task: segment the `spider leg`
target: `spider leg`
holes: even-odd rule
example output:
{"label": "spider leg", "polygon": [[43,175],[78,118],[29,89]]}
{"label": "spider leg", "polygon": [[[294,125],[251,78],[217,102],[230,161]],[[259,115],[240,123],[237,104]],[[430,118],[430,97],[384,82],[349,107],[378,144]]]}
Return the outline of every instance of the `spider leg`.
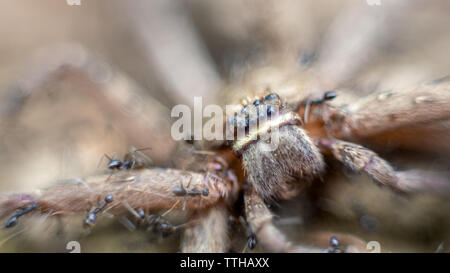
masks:
{"label": "spider leg", "polygon": [[[124,170],[116,171],[119,181],[104,182],[108,175],[102,175],[85,178],[85,185],[77,183],[63,184],[56,184],[37,191],[30,195],[18,194],[0,196],[0,215],[6,215],[16,209],[25,207],[33,203],[37,204],[41,213],[52,211],[52,215],[83,213],[108,194],[113,196],[116,204],[128,203],[132,209],[141,208],[148,210],[173,209],[180,209],[185,206],[186,210],[199,210],[213,206],[221,200],[235,196],[239,185],[231,182],[221,183],[211,179],[206,180],[209,191],[208,196],[193,196],[189,198],[175,195],[172,190],[179,187],[180,181],[186,176],[186,171],[175,169],[152,168],[154,169],[130,170]],[[189,190],[205,187],[204,173],[188,172],[191,177]],[[113,212],[121,212],[122,206],[112,206],[107,210]],[[202,202],[199,202],[198,198],[202,198]],[[185,203],[180,201],[185,199]]]}
{"label": "spider leg", "polygon": [[385,160],[380,157],[374,152],[360,145],[335,139],[320,139],[315,142],[320,148],[326,151],[331,152],[333,156],[345,166],[351,170],[360,173],[366,173],[375,183],[386,186],[394,190],[405,193],[422,192],[426,192],[442,194],[450,194],[450,177],[436,173],[427,172],[418,170],[400,171],[395,171],[391,165]]}
{"label": "spider leg", "polygon": [[404,191],[411,192],[427,192],[436,195],[450,195],[450,175],[447,173],[443,173],[435,172],[413,169],[414,170],[401,171],[397,171],[396,174],[399,180],[398,186],[402,188]]}
{"label": "spider leg", "polygon": [[449,81],[434,82],[410,88],[396,89],[388,91],[377,91],[365,97],[359,98],[349,98],[344,102],[337,100],[330,102],[330,105],[321,111],[315,113],[321,117],[325,125],[325,129],[328,134],[336,138],[345,139],[354,139],[370,137],[385,132],[395,130],[399,128],[408,129],[406,126],[411,126],[415,128],[422,126],[427,126],[431,123],[450,119],[450,102]]}
{"label": "spider leg", "polygon": [[228,221],[227,223],[228,213],[226,204],[222,203],[208,209],[195,212],[191,220],[195,222],[195,223],[185,229],[184,232],[181,245],[181,251],[184,253],[222,253],[228,251],[228,240],[227,231]]}
{"label": "spider leg", "polygon": [[246,191],[244,198],[246,219],[257,238],[258,242],[264,250],[271,252],[322,252],[322,249],[316,247],[294,244],[288,240],[284,234],[273,224],[273,216],[261,197],[252,188]]}

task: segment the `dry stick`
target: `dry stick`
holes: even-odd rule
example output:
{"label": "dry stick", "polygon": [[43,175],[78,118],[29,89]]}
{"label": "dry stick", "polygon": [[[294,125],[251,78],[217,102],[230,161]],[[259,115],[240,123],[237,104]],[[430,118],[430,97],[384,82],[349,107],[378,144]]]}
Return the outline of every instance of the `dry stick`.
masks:
{"label": "dry stick", "polygon": [[[12,195],[8,198],[1,199],[0,210],[12,210],[24,207],[35,201],[39,206],[39,210],[43,213],[52,211],[52,215],[65,215],[75,213],[85,212],[91,208],[93,204],[99,203],[107,194],[112,194],[114,199],[109,210],[113,212],[124,210],[123,206],[117,204],[128,203],[132,209],[142,208],[147,210],[170,209],[180,209],[184,202],[180,201],[186,199],[186,210],[196,210],[206,208],[214,205],[226,197],[231,197],[237,190],[238,185],[229,181],[219,182],[209,178],[202,173],[181,171],[176,169],[169,169],[156,168],[150,169],[118,172],[111,181],[105,182],[108,175],[103,175],[85,178],[85,183],[89,186],[89,190],[84,186],[78,183],[57,185],[51,186],[45,189],[37,190],[27,196],[26,201],[20,201],[17,194]],[[186,190],[200,190],[209,187],[209,196],[177,196],[171,191],[189,179],[191,180],[189,186],[184,185]]]}
{"label": "dry stick", "polygon": [[396,191],[407,193],[420,192],[425,192],[446,195],[450,194],[450,175],[446,175],[418,170],[412,170],[401,172],[396,172],[389,163],[380,157],[374,152],[362,146],[352,143],[334,139],[320,139],[316,141],[318,146],[326,152],[331,152],[335,158],[341,162],[345,166],[351,170],[360,173],[365,173],[375,182],[382,185],[387,186]]}
{"label": "dry stick", "polygon": [[255,233],[258,242],[265,251],[272,252],[322,252],[322,250],[318,248],[302,245],[292,244],[279,229],[275,227],[272,220],[273,216],[260,196],[252,189],[249,189],[245,194],[245,210],[247,222],[249,223],[250,227]]}
{"label": "dry stick", "polygon": [[181,243],[181,249],[183,253],[223,253],[228,250],[228,237],[227,230],[228,224],[227,220],[228,212],[225,203],[222,202],[208,209],[196,212],[192,217],[193,224],[185,229]]}

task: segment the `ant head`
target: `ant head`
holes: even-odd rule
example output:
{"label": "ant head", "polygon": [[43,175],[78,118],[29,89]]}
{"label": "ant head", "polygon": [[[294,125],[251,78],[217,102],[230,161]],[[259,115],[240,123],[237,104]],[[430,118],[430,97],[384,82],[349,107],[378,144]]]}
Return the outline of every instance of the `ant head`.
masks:
{"label": "ant head", "polygon": [[91,212],[91,214],[90,212],[84,221],[84,227],[86,228],[90,228],[94,226],[96,222],[96,217],[95,213]]}
{"label": "ant head", "polygon": [[120,160],[114,159],[110,159],[109,163],[107,164],[107,168],[112,170],[115,169],[120,168],[122,166],[122,162]]}
{"label": "ant head", "polygon": [[177,196],[182,196],[186,195],[186,190],[182,187],[176,187],[172,189],[173,194],[175,194]]}
{"label": "ant head", "polygon": [[330,246],[334,248],[338,247],[339,245],[339,241],[337,237],[333,236],[330,238]]}
{"label": "ant head", "polygon": [[257,243],[256,238],[254,235],[251,235],[248,239],[248,248],[251,250],[253,250],[256,246]]}
{"label": "ant head", "polygon": [[204,196],[208,196],[209,194],[209,188],[204,188],[202,191],[202,195]]}

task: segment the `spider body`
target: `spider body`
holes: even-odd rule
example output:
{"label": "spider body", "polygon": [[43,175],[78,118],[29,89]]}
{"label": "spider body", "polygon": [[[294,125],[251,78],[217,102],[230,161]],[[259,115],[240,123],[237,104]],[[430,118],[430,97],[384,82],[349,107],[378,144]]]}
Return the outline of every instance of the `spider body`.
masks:
{"label": "spider body", "polygon": [[[187,252],[220,252],[228,250],[229,238],[235,231],[229,229],[226,219],[231,213],[243,215],[252,233],[246,234],[248,248],[252,248],[257,241],[261,249],[273,252],[321,252],[324,248],[290,241],[273,222],[274,216],[269,206],[272,200],[293,198],[308,183],[333,171],[324,165],[324,156],[334,157],[340,164],[354,172],[365,174],[376,183],[406,193],[430,191],[434,194],[449,192],[448,178],[434,174],[430,175],[419,169],[398,171],[376,153],[360,144],[381,147],[387,143],[414,150],[449,152],[448,126],[442,124],[450,118],[450,93],[445,79],[409,88],[389,86],[389,91],[379,90],[347,90],[339,89],[358,69],[345,70],[357,60],[352,52],[342,55],[352,57],[344,61],[331,58],[327,68],[336,68],[336,73],[323,73],[324,61],[312,64],[310,73],[297,65],[298,49],[285,53],[276,49],[250,65],[251,69],[242,73],[243,81],[225,80],[236,85],[227,90],[226,102],[235,105],[238,97],[257,95],[241,104],[238,112],[227,117],[234,138],[228,147],[211,145],[206,152],[216,156],[194,161],[201,167],[191,170],[170,161],[177,156],[173,139],[169,133],[169,112],[143,88],[131,78],[100,61],[85,48],[84,57],[74,64],[73,60],[79,58],[79,48],[68,46],[55,61],[54,50],[50,50],[35,62],[38,66],[31,66],[31,73],[23,76],[11,90],[23,90],[21,99],[17,101],[17,91],[1,100],[14,106],[14,111],[2,118],[17,114],[24,105],[25,98],[41,90],[43,83],[32,79],[54,79],[60,67],[70,68],[66,74],[76,74],[72,79],[56,79],[72,84],[109,112],[108,117],[127,139],[126,143],[153,144],[161,167],[146,168],[149,164],[134,151],[126,154],[121,160],[110,157],[107,167],[121,178],[113,183],[105,183],[107,175],[85,177],[83,183],[55,185],[35,192],[23,200],[13,195],[0,196],[2,216],[11,213],[6,226],[15,226],[19,217],[33,210],[53,216],[62,216],[89,211],[85,221],[88,226],[95,224],[97,214],[105,205],[92,208],[105,193],[113,193],[116,204],[108,209],[111,213],[120,213],[126,204],[133,210],[138,210],[135,216],[150,223],[153,229],[163,233],[176,229],[160,216],[145,217],[144,211],[170,210],[190,210],[187,221],[194,220],[184,231],[180,250]],[[186,97],[190,98],[197,86],[170,83],[161,85],[182,87],[173,98],[181,98],[176,103],[187,104]],[[179,62],[180,70],[167,69],[167,75],[182,71],[183,75],[165,78],[177,81],[188,78],[184,73],[205,70],[181,66],[199,62]],[[97,71],[99,67],[113,72],[100,82],[92,79],[87,71]],[[345,250],[345,237],[339,236],[339,241],[332,239],[329,244],[329,252]],[[364,30],[342,38],[352,44],[359,39]],[[213,88],[206,88],[221,105],[220,94],[213,94]],[[279,42],[285,48],[291,48],[287,40]],[[367,46],[378,40],[378,36],[373,40],[367,39]],[[343,102],[333,100],[338,92]],[[273,90],[277,93],[263,94],[264,90]],[[199,56],[181,49],[180,53]],[[183,184],[187,173],[190,183]],[[195,84],[207,79],[191,80]],[[435,142],[436,135],[444,140]],[[337,92],[322,92],[331,88]],[[327,56],[323,50],[318,56]],[[373,145],[376,139],[381,145]],[[294,35],[285,35],[291,40]]]}
{"label": "spider body", "polygon": [[[324,162],[321,154],[310,138],[301,127],[302,121],[298,114],[289,108],[275,92],[255,100],[251,104],[242,106],[237,115],[227,119],[237,126],[235,136],[244,129],[246,134],[231,145],[235,154],[242,157],[244,170],[248,175],[253,186],[266,200],[277,198],[285,198],[298,189],[297,179],[308,181],[320,176],[324,169]],[[246,120],[240,124],[238,120]],[[252,124],[258,126],[248,126]]]}

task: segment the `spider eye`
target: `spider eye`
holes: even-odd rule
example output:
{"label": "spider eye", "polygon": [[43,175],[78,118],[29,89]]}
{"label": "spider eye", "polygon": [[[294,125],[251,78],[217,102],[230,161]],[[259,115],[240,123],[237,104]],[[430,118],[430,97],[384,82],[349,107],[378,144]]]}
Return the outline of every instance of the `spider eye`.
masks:
{"label": "spider eye", "polygon": [[261,103],[262,102],[258,99],[254,101],[253,104],[255,106],[259,106]]}
{"label": "spider eye", "polygon": [[237,114],[236,113],[232,116],[229,116],[227,121],[230,126],[235,127],[236,125]]}
{"label": "spider eye", "polygon": [[106,203],[111,203],[113,200],[114,199],[112,194],[107,194],[109,195],[106,195],[104,200],[105,200]]}
{"label": "spider eye", "polygon": [[204,196],[208,196],[209,194],[209,190],[210,189],[207,188],[203,189],[202,194]]}
{"label": "spider eye", "polygon": [[277,94],[273,93],[270,94],[264,97],[264,102],[270,102],[279,101],[280,99],[280,98]]}
{"label": "spider eye", "polygon": [[247,118],[249,117],[245,118],[245,133],[247,134],[249,131],[249,118]]}
{"label": "spider eye", "polygon": [[249,113],[249,107],[248,106],[244,106],[241,110],[241,113],[244,115],[248,115]]}
{"label": "spider eye", "polygon": [[323,97],[324,102],[325,101],[335,99],[333,98],[337,97],[337,93],[333,91],[329,91],[325,93]]}
{"label": "spider eye", "polygon": [[270,105],[267,107],[267,116],[269,117],[276,112],[276,108],[274,106]]}
{"label": "spider eye", "polygon": [[145,217],[145,211],[143,209],[139,209],[137,212],[137,213],[141,219],[144,219]]}

